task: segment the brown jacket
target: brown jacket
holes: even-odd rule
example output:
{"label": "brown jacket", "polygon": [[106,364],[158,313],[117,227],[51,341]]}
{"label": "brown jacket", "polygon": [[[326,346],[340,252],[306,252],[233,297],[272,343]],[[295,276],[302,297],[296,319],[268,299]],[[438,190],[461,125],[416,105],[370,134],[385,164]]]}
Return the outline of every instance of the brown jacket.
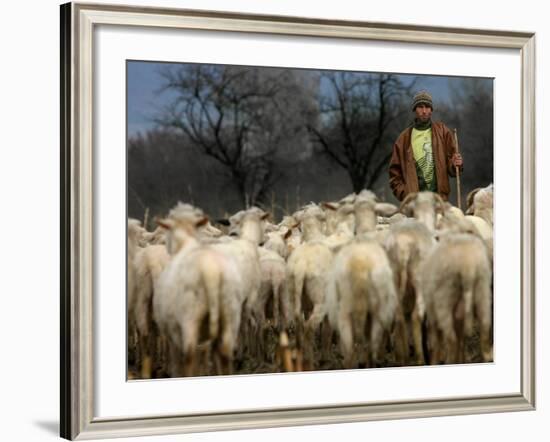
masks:
{"label": "brown jacket", "polygon": [[[412,127],[409,127],[400,134],[394,145],[389,167],[390,185],[394,194],[399,200],[403,200],[406,195],[412,192],[418,192],[419,188],[416,167],[411,142]],[[455,169],[451,161],[452,156],[455,151],[455,141],[452,132],[441,122],[432,122],[432,145],[437,183],[437,191],[445,201],[447,200],[450,190],[448,175],[456,176]]]}

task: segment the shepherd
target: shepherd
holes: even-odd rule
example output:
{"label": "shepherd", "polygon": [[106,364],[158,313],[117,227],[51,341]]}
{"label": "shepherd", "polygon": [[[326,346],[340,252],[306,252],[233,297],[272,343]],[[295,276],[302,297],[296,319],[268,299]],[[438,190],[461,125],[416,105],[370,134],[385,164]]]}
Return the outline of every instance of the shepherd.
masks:
{"label": "shepherd", "polygon": [[462,172],[463,164],[462,156],[457,152],[456,138],[448,127],[443,122],[432,122],[433,103],[431,94],[425,90],[421,90],[414,95],[412,103],[412,110],[415,114],[414,122],[401,133],[394,144],[389,167],[390,186],[395,196],[401,201],[410,193],[421,191],[430,191],[438,193],[444,200],[448,200],[450,191],[449,176],[455,177]]}

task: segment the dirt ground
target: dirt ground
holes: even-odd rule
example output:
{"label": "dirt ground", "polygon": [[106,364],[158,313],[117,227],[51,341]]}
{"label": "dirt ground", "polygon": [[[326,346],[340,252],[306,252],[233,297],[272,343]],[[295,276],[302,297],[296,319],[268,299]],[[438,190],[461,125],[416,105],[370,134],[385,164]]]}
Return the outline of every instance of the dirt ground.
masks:
{"label": "dirt ground", "polygon": [[[234,360],[234,374],[264,374],[284,372],[279,341],[279,334],[272,329],[266,329],[266,357],[245,357]],[[314,371],[339,370],[344,369],[337,339],[334,338],[327,358],[321,360],[320,337],[316,336],[314,356]],[[483,362],[480,350],[478,331],[474,330],[474,335],[465,341],[465,355],[466,363],[479,363]],[[395,354],[387,349],[382,360],[377,363],[375,367],[395,367],[400,366],[395,359]],[[135,363],[135,358],[130,351],[128,357],[128,379],[141,379],[140,371]],[[162,358],[157,355],[156,360],[153,365],[153,378],[163,378],[168,377]],[[207,376],[216,375],[212,362],[205,362],[203,356],[200,372],[197,376]],[[291,335],[290,352],[295,358],[299,353],[294,349],[293,340]],[[416,365],[412,362],[403,366]],[[305,370],[309,370],[306,363]]]}

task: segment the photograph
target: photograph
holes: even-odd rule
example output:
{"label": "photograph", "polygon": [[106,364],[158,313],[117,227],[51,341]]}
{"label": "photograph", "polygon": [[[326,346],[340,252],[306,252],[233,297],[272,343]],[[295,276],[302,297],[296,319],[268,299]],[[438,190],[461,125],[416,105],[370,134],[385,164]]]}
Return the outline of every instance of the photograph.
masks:
{"label": "photograph", "polygon": [[331,15],[317,17],[206,10],[73,3],[61,6],[60,136],[61,232],[60,434],[67,439],[118,437],[331,424],[529,410],[535,409],[535,37],[526,30],[459,27],[463,21],[398,24],[384,17]]}
{"label": "photograph", "polygon": [[127,221],[127,380],[436,365],[493,362],[493,171],[494,141],[493,78],[239,65],[126,60]]}

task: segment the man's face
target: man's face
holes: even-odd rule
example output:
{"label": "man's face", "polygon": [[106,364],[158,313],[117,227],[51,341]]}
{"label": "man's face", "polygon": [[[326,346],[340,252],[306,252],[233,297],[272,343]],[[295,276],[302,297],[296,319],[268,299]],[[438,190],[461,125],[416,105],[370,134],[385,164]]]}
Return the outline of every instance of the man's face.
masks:
{"label": "man's face", "polygon": [[427,122],[431,117],[432,113],[432,109],[430,106],[421,103],[415,107],[416,118],[422,122]]}

